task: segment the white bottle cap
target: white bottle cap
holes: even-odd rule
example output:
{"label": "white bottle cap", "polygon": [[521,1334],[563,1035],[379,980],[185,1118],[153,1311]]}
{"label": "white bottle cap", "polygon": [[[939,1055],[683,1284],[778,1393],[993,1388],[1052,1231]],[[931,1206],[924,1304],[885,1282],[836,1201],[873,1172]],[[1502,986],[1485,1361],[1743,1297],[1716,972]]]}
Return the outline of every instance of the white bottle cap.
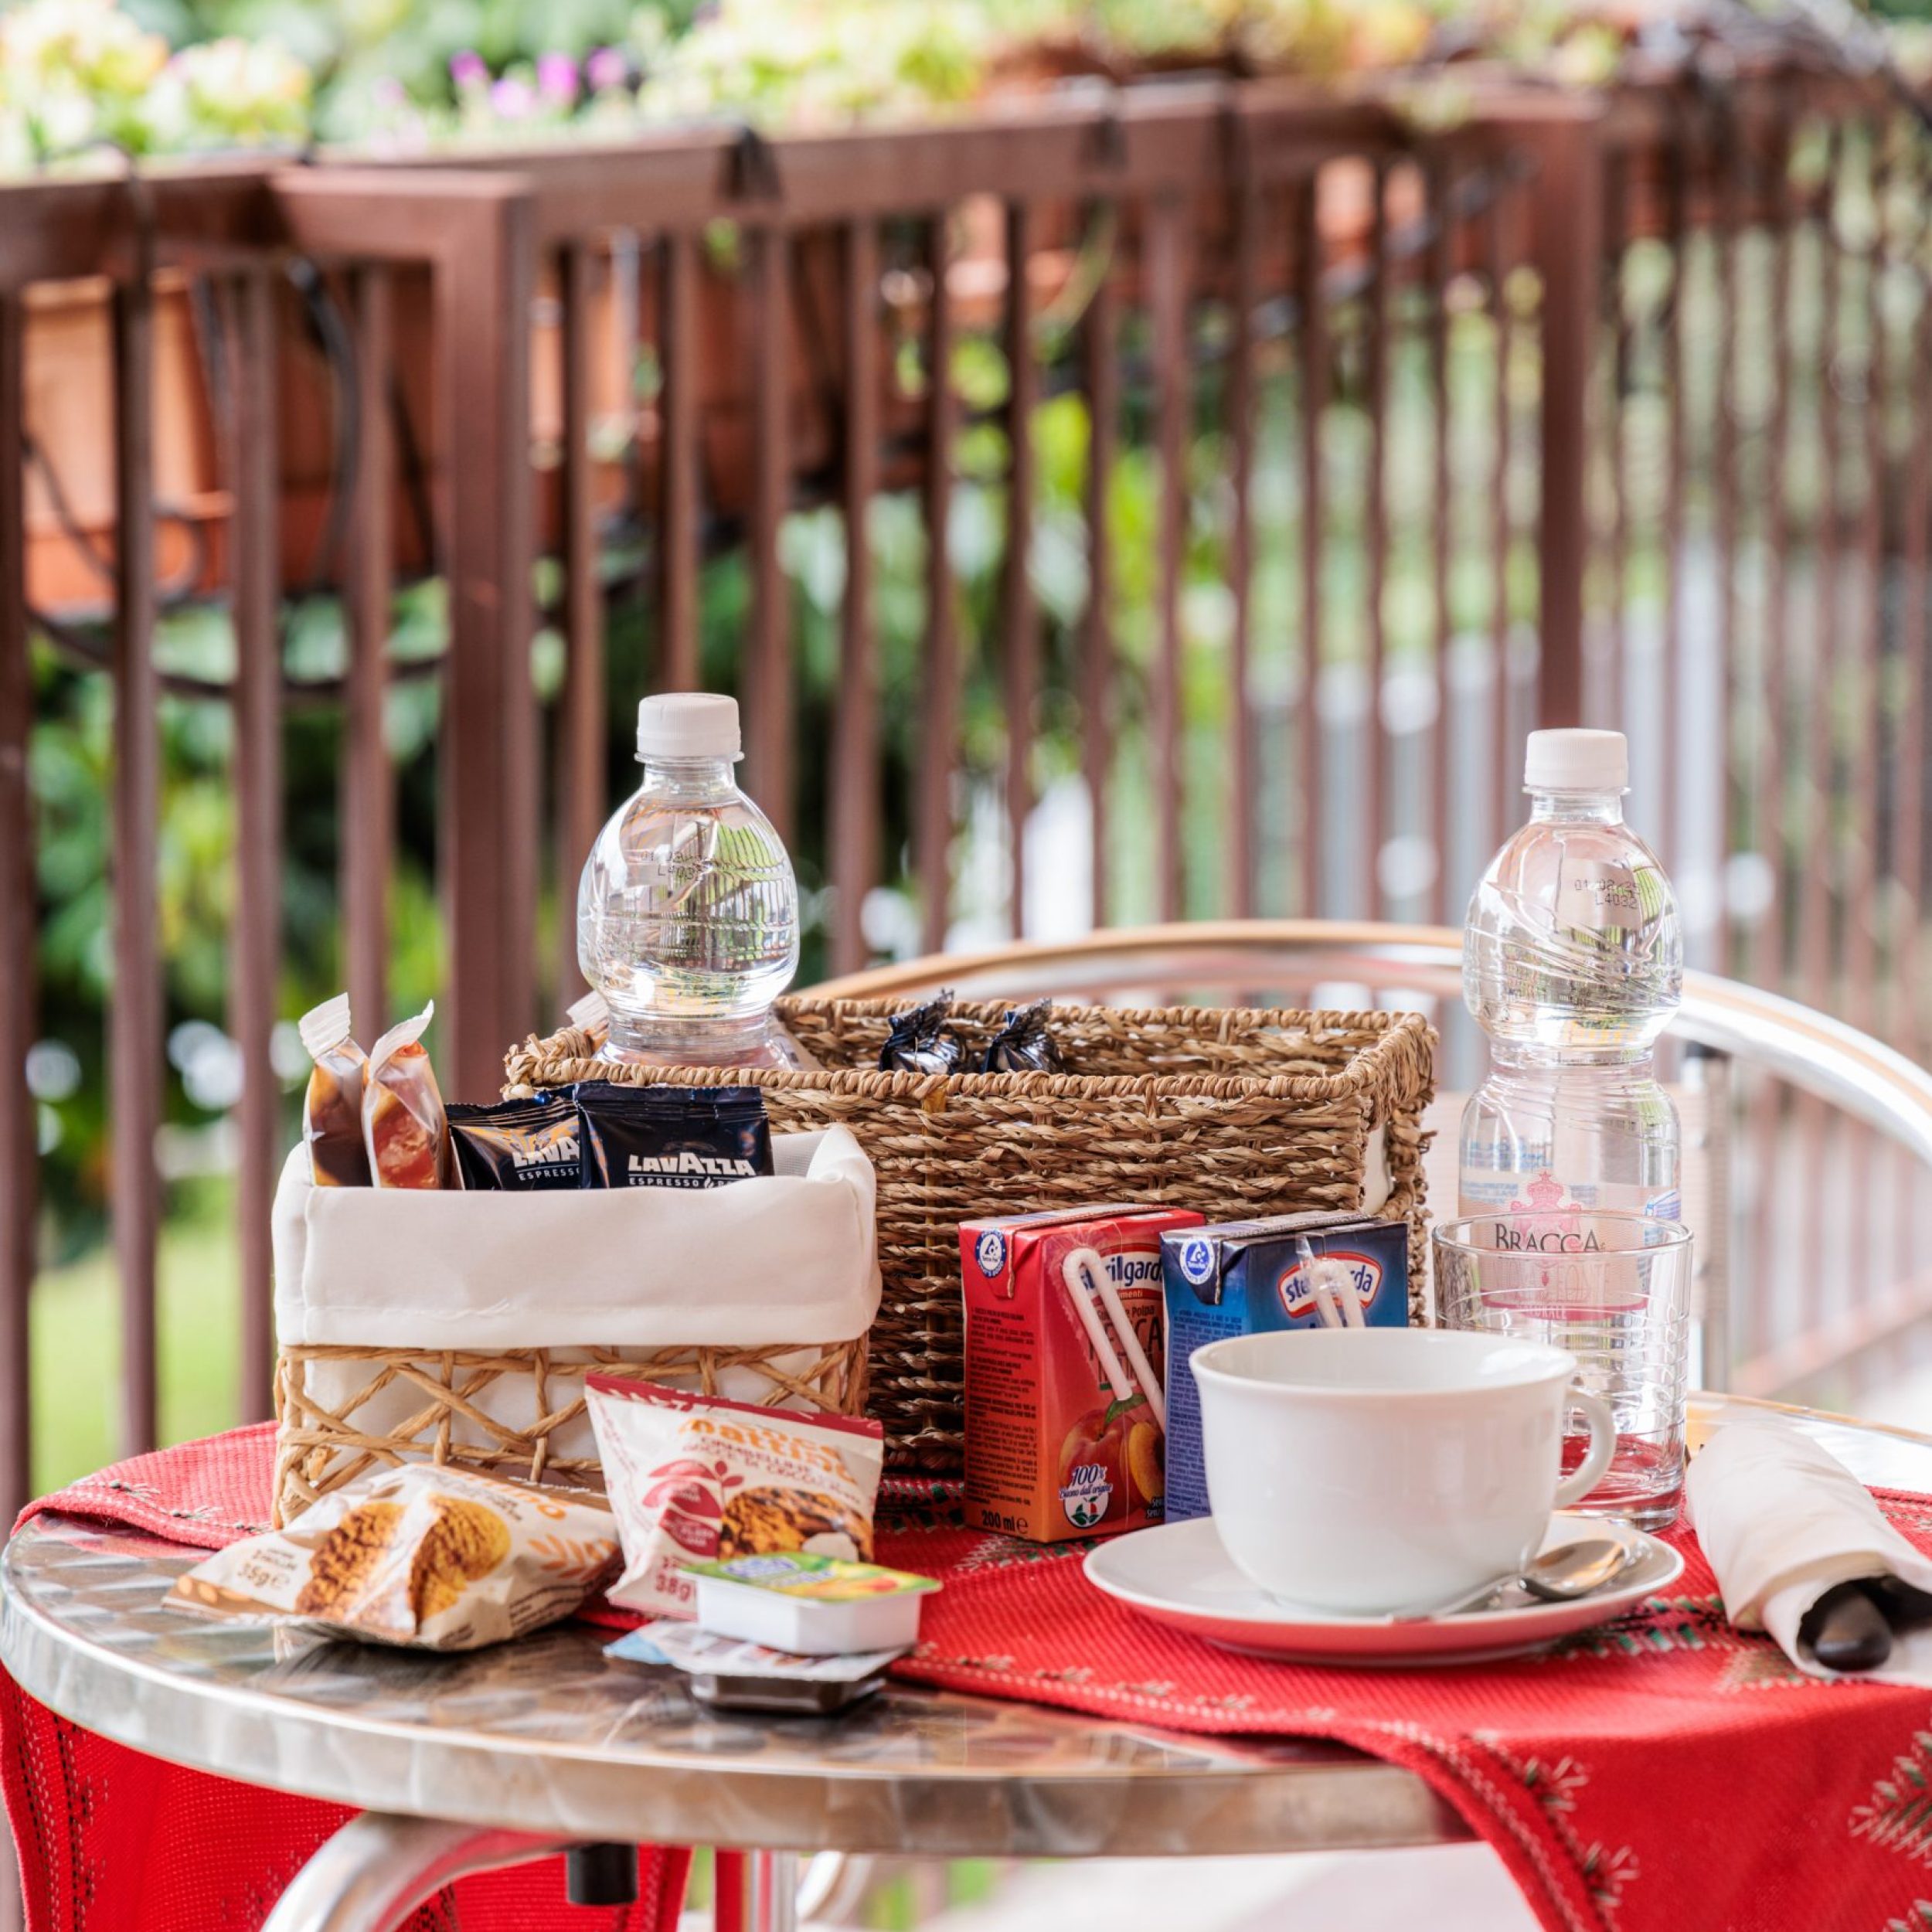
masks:
{"label": "white bottle cap", "polygon": [[638,707],[636,743],[638,760],[720,758],[736,760],[743,753],[737,702],[729,696],[702,693],[671,693],[644,698]]}
{"label": "white bottle cap", "polygon": [[1581,729],[1536,730],[1528,735],[1525,757],[1524,789],[1529,792],[1623,793],[1628,787],[1628,752],[1625,735],[1617,731]]}

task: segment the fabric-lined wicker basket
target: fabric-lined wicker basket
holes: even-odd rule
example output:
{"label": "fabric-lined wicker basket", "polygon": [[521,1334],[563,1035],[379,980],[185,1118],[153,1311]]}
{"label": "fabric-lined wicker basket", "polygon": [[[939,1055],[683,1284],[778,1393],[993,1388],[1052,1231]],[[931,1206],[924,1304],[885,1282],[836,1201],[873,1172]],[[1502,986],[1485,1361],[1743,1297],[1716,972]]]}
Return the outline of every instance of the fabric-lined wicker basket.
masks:
{"label": "fabric-lined wicker basket", "polygon": [[[298,1145],[286,1164],[275,1203],[277,1442],[274,1509],[278,1525],[370,1468],[420,1459],[539,1480],[600,1485],[602,1475],[583,1400],[586,1374],[598,1369],[747,1403],[859,1414],[864,1406],[867,1333],[879,1304],[872,1166],[851,1135],[774,1136],[775,1175],[702,1192],[647,1189],[508,1194],[314,1187],[307,1147]],[[702,1270],[704,1292],[688,1287]]]}
{"label": "fabric-lined wicker basket", "polygon": [[[869,1411],[886,1426],[889,1465],[903,1471],[954,1474],[962,1467],[962,1318],[957,1227],[974,1217],[1126,1201],[1187,1207],[1222,1220],[1321,1209],[1363,1210],[1409,1220],[1411,1318],[1423,1320],[1426,1254],[1422,1114],[1433,1093],[1434,1033],[1417,1014],[1244,1009],[1056,1007],[1052,1020],[1065,1072],[934,1076],[876,1070],[896,1001],[827,1002],[804,995],[779,1002],[784,1023],[821,1066],[812,1071],[632,1068],[595,1060],[593,1037],[575,1029],[528,1042],[507,1057],[508,1093],[553,1088],[592,1078],[678,1084],[754,1083],[764,1090],[774,1132],[845,1126],[869,1155],[877,1176],[876,1227],[883,1292],[869,1342]],[[1002,1003],[960,1003],[953,1016],[972,1065],[1009,1009]]]}

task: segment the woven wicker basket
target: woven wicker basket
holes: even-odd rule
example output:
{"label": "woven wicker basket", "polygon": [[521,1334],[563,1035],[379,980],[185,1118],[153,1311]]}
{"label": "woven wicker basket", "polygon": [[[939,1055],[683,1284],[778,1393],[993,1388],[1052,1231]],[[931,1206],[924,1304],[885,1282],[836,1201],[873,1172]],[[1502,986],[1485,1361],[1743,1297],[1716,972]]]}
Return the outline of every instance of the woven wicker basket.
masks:
{"label": "woven wicker basket", "polygon": [[[557,1442],[584,1417],[583,1377],[597,1371],[714,1395],[730,1380],[733,1396],[774,1405],[859,1414],[865,1407],[866,1343],[863,1338],[818,1349],[670,1349],[658,1351],[509,1349],[432,1352],[308,1345],[284,1345],[278,1352],[275,1394],[278,1427],[271,1521],[277,1527],[292,1521],[318,1498],[373,1468],[420,1459],[525,1478],[602,1488],[601,1465],[594,1456],[557,1453]],[[315,1393],[311,1376],[332,1368],[349,1371],[355,1393],[323,1400]],[[376,1423],[369,1419],[376,1404],[403,1395],[408,1413]],[[487,1391],[495,1395],[490,1410],[481,1406]]]}
{"label": "woven wicker basket", "polygon": [[[878,1173],[877,1230],[884,1297],[870,1337],[869,1410],[885,1423],[892,1465],[903,1471],[954,1473],[962,1461],[961,1297],[957,1226],[974,1216],[1126,1201],[1189,1207],[1220,1219],[1363,1205],[1372,1134],[1381,1131],[1389,1175],[1381,1215],[1410,1219],[1411,1308],[1421,1320],[1425,1260],[1422,1112],[1432,1094],[1434,1033],[1417,1015],[1245,1009],[1056,1008],[1053,1021],[1066,1073],[926,1076],[874,1070],[896,1002],[792,999],[780,1002],[783,1019],[823,1070],[793,1072],[628,1068],[594,1060],[590,1036],[570,1029],[513,1051],[505,1061],[510,1091],[553,1087],[587,1078],[761,1086],[775,1130],[798,1132],[843,1123],[865,1147]],[[961,1004],[954,1018],[973,1059],[1006,1009],[999,1004]]]}

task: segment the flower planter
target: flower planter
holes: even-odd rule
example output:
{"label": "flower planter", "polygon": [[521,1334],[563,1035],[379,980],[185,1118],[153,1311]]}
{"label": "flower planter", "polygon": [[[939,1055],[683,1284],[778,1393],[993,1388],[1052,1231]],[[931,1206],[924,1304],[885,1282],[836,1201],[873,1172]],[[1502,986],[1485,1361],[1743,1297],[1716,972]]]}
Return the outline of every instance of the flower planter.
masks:
{"label": "flower planter", "polygon": [[[111,284],[104,279],[32,285],[27,292],[23,349],[26,425],[32,447],[26,469],[26,573],[29,602],[35,609],[70,615],[94,615],[112,607],[116,515]],[[222,581],[230,497],[220,485],[213,422],[185,278],[167,274],[156,281],[154,317],[154,461],[158,576],[169,591],[211,590]]]}

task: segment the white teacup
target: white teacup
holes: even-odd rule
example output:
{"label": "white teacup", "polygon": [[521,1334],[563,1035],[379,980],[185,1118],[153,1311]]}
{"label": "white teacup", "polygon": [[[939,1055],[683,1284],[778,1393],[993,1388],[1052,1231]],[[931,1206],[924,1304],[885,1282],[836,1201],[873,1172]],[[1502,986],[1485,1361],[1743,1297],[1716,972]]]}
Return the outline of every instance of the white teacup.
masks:
{"label": "white teacup", "polygon": [[[1230,1338],[1202,1346],[1190,1359],[1199,1393],[1207,1484],[1216,1525],[1230,1560],[1267,1593],[1292,1603],[1337,1614],[1368,1615],[1426,1614],[1520,1568],[1539,1548],[1553,1509],[1577,1501],[1600,1481],[1615,1449],[1615,1423],[1602,1401],[1570,1386],[1576,1359],[1556,1347],[1484,1333],[1374,1328],[1274,1332]],[[1581,1465],[1559,1481],[1565,1413],[1574,1409],[1587,1418],[1591,1443]]]}

